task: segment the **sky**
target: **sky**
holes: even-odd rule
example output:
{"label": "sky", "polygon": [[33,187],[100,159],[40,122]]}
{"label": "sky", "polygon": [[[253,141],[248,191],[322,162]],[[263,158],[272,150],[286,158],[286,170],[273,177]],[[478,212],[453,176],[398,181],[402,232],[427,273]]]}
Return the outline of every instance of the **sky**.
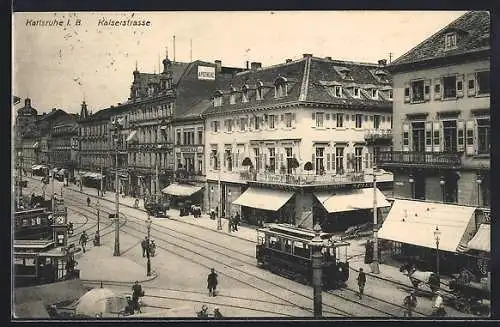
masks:
{"label": "sky", "polygon": [[[263,66],[284,63],[286,59],[300,59],[305,52],[318,57],[329,56],[333,59],[375,63],[380,59],[389,59],[390,52],[394,60],[466,12],[460,11],[300,11],[212,12],[140,12],[70,12],[32,13],[17,12],[13,14],[13,94],[23,99],[29,96],[39,113],[59,108],[71,113],[79,113],[83,98],[93,112],[127,100],[136,63],[140,72],[157,72],[168,48],[169,58],[174,59],[173,38],[175,34],[175,60],[185,62],[192,60],[216,61],[221,60],[223,66],[244,67],[246,61],[261,62]],[[137,21],[150,21],[149,26],[105,26],[99,21],[128,20]],[[61,21],[61,26],[41,26],[39,21]]]}

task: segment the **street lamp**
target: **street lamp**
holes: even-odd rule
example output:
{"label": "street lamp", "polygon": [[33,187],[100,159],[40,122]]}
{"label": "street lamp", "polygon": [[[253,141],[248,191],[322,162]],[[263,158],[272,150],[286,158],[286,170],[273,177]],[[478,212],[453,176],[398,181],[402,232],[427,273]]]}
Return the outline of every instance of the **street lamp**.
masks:
{"label": "street lamp", "polygon": [[477,206],[480,206],[480,189],[482,182],[481,176],[479,175],[478,175],[476,180],[477,188]]}
{"label": "street lamp", "polygon": [[20,150],[17,154],[18,158],[18,175],[17,179],[18,193],[18,198],[17,203],[19,207],[20,203],[20,202],[22,198],[22,172],[23,158],[23,154]]}
{"label": "street lamp", "polygon": [[442,201],[444,204],[445,200],[445,183],[446,183],[444,178],[445,177],[441,176],[440,180],[439,184],[440,183],[442,191]]}
{"label": "street lamp", "polygon": [[374,164],[373,173],[373,242],[373,257],[372,261],[371,266],[372,273],[376,274],[380,273],[379,267],[378,248],[378,232],[377,199],[377,176],[376,172],[378,171]]}
{"label": "street lamp", "polygon": [[118,164],[118,150],[119,132],[122,126],[119,121],[115,119],[112,123],[113,127],[113,138],[115,145],[115,160],[116,164],[115,169],[115,207],[116,205],[115,212],[115,236],[114,251],[113,256],[120,256],[119,230],[119,187]]}
{"label": "street lamp", "polygon": [[314,318],[322,318],[322,266],[323,256],[322,251],[323,245],[323,241],[321,238],[321,227],[317,222],[313,229],[315,234],[314,238],[312,239],[310,244],[312,248],[312,262],[313,276],[312,280],[313,288],[313,306]]}
{"label": "street lamp", "polygon": [[148,243],[146,252],[147,256],[147,276],[151,276],[151,266],[150,253],[151,247],[150,232],[152,221],[148,213],[148,217],[146,221],[145,222],[147,230],[147,235]]}
{"label": "street lamp", "polygon": [[231,192],[228,188],[227,192],[226,201],[226,217],[228,224],[228,233],[232,232],[231,231],[231,212],[230,207],[229,200],[231,196]]}
{"label": "street lamp", "polygon": [[409,175],[409,179],[408,182],[410,183],[411,189],[412,199],[416,198],[415,197],[415,184],[414,186],[415,181],[413,175]]}
{"label": "street lamp", "polygon": [[436,228],[434,232],[434,235],[436,243],[436,271],[438,278],[438,280],[440,280],[439,263],[439,243],[441,232],[438,227],[437,225]]}

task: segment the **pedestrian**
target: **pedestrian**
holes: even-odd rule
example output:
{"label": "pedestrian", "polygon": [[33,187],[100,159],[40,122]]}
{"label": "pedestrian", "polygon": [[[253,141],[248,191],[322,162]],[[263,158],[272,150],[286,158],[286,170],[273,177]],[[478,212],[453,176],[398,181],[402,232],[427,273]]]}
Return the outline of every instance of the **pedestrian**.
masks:
{"label": "pedestrian", "polygon": [[361,298],[362,300],[362,294],[363,296],[364,289],[366,282],[366,276],[363,270],[363,268],[361,268],[360,267],[359,272],[357,279],[359,291],[358,295],[360,300]]}
{"label": "pedestrian", "polygon": [[149,246],[150,254],[153,258],[155,255],[156,247],[156,243],[155,245],[154,240],[151,240],[150,247]]}
{"label": "pedestrian", "polygon": [[221,319],[219,318],[223,318],[222,314],[220,312],[218,307],[215,307],[214,310],[213,314],[214,318]]}
{"label": "pedestrian", "polygon": [[432,316],[442,317],[446,315],[446,313],[443,306],[443,299],[440,291],[439,290],[434,294],[436,294],[433,305],[433,311]]}
{"label": "pedestrian", "polygon": [[143,292],[142,287],[137,280],[135,283],[132,287],[133,295],[132,293],[132,298],[134,306],[134,311],[142,312],[141,311],[139,305],[139,298],[143,296],[144,296],[144,290]]}
{"label": "pedestrian", "polygon": [[404,316],[407,317],[412,317],[412,314],[415,309],[417,305],[417,299],[415,295],[415,290],[412,290],[410,294],[406,296],[403,302],[403,306],[405,307]]}
{"label": "pedestrian", "polygon": [[88,240],[88,237],[85,231],[83,231],[80,237],[79,242],[79,243],[82,247],[82,249],[84,253],[86,252],[86,248],[85,247]]}
{"label": "pedestrian", "polygon": [[238,226],[240,223],[240,216],[238,212],[237,211],[234,217],[233,228],[234,226],[234,231],[238,231]]}
{"label": "pedestrian", "polygon": [[197,316],[200,318],[208,318],[208,307],[205,305],[203,305],[201,311],[197,312]]}
{"label": "pedestrian", "polygon": [[87,200],[87,205],[90,206],[90,203],[91,201],[89,197],[88,196],[86,202]]}
{"label": "pedestrian", "polygon": [[214,268],[211,268],[211,271],[208,276],[207,281],[207,287],[209,291],[209,296],[216,296],[216,288],[218,283],[217,279],[217,275]]}
{"label": "pedestrian", "polygon": [[145,257],[146,255],[147,250],[149,241],[147,237],[147,236],[142,240],[141,244],[142,250],[142,256]]}

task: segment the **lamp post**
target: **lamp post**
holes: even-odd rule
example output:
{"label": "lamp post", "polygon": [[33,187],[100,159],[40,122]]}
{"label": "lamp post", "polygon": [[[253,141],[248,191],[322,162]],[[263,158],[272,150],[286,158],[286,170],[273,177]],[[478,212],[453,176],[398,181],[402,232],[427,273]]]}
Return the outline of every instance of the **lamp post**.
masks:
{"label": "lamp post", "polygon": [[480,204],[480,189],[482,182],[481,176],[479,175],[478,175],[476,180],[477,188],[477,205],[479,208]]}
{"label": "lamp post", "polygon": [[436,228],[434,232],[434,235],[436,243],[436,273],[438,277],[438,280],[440,280],[440,276],[439,259],[439,244],[441,232],[438,227],[437,225]]}
{"label": "lamp post", "polygon": [[119,230],[120,226],[119,225],[119,187],[118,164],[118,146],[119,136],[120,124],[117,119],[112,123],[114,128],[113,133],[113,137],[115,144],[115,160],[116,164],[115,169],[115,224],[115,236],[114,251],[113,256],[120,256]]}
{"label": "lamp post", "polygon": [[145,220],[147,231],[147,235],[148,243],[146,252],[147,256],[147,276],[151,276],[151,268],[150,249],[151,244],[150,237],[150,233],[152,221],[148,213],[148,217],[146,221]]}
{"label": "lamp post", "polygon": [[314,318],[322,318],[322,273],[323,255],[322,253],[323,241],[320,236],[321,234],[321,227],[317,222],[313,229],[315,234],[315,235],[310,244],[312,249],[312,262],[313,276],[312,280],[313,288],[313,306]]}
{"label": "lamp post", "polygon": [[411,189],[412,199],[416,198],[415,197],[415,184],[414,186],[415,181],[413,175],[410,175],[409,178],[408,182],[409,182],[411,186]]}
{"label": "lamp post", "polygon": [[377,169],[374,165],[373,172],[373,242],[373,258],[371,266],[372,273],[376,274],[380,273],[379,267],[378,248],[378,227],[377,204],[377,182],[376,173]]}
{"label": "lamp post", "polygon": [[445,177],[441,176],[440,180],[439,184],[440,182],[442,193],[442,201],[444,204],[445,200],[445,183],[446,183],[444,178]]}
{"label": "lamp post", "polygon": [[20,203],[20,202],[22,198],[22,168],[23,162],[22,164],[23,159],[23,155],[21,151],[20,150],[17,154],[18,158],[18,167],[17,190],[18,188],[17,197],[18,195],[17,204],[19,207]]}
{"label": "lamp post", "polygon": [[227,193],[226,200],[226,217],[228,224],[228,233],[232,232],[231,231],[231,212],[230,207],[229,200],[231,196],[231,192],[228,188],[226,195]]}

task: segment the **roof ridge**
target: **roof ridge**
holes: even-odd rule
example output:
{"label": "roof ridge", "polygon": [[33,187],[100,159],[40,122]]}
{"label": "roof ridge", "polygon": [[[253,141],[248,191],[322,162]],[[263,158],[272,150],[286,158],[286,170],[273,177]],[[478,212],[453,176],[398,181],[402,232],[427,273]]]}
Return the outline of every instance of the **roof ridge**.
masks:
{"label": "roof ridge", "polygon": [[343,60],[333,59],[329,59],[318,57],[313,57],[311,58],[320,61],[326,62],[334,64],[347,64],[352,65],[369,66],[378,67],[378,63],[361,62],[355,61]]}
{"label": "roof ridge", "polygon": [[[264,71],[268,69],[272,69],[298,63],[302,61],[308,59],[306,58],[299,58],[301,59],[291,61],[291,62],[286,63],[281,63],[268,66],[266,66],[257,70],[258,71]],[[239,76],[249,73],[255,72],[255,70],[250,70],[245,70],[241,72],[239,72],[234,76]]]}
{"label": "roof ridge", "polygon": [[310,67],[311,61],[311,57],[307,57],[305,62],[303,75],[302,78],[302,83],[299,96],[299,101],[306,101],[309,85]]}

